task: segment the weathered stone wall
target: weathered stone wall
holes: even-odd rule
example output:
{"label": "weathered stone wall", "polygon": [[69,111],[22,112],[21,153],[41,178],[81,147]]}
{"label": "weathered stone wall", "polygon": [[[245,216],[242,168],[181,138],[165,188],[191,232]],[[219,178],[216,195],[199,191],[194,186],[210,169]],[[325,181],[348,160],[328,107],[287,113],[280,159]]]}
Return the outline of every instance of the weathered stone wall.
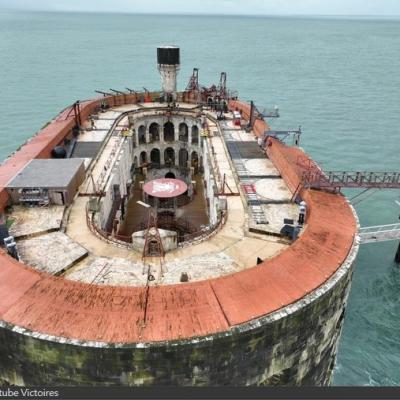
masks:
{"label": "weathered stone wall", "polygon": [[101,229],[107,231],[110,224],[110,219],[113,220],[115,216],[115,200],[114,189],[115,185],[118,185],[121,198],[125,198],[125,196],[129,196],[128,189],[128,181],[132,180],[131,172],[131,168],[133,161],[132,143],[131,138],[127,137],[123,139],[123,140],[118,153],[116,156],[114,165],[112,166],[112,170],[105,186],[105,196],[100,199],[100,207],[99,218]]}
{"label": "weathered stone wall", "polygon": [[[163,126],[168,120],[165,116],[149,115],[143,116],[139,116],[134,120],[133,129],[136,131],[135,138],[134,157],[140,160],[141,153],[146,153],[146,159],[149,163],[151,160],[151,151],[156,149],[160,151],[160,161],[161,165],[165,165],[165,150],[168,148],[173,148],[175,155],[175,165],[179,166],[179,153],[180,149],[185,149],[188,153],[188,160],[190,165],[192,159],[192,155],[195,151],[199,157],[202,150],[200,146],[201,142],[200,137],[201,122],[199,119],[189,115],[175,115],[169,119],[174,125],[174,141],[165,141]],[[149,129],[152,124],[158,124],[159,130],[159,140],[150,140],[150,134]],[[185,123],[188,128],[187,141],[180,141],[179,125]],[[145,142],[139,143],[139,132],[141,127],[143,127],[145,134]],[[197,129],[196,139],[194,143],[192,139],[193,131],[193,127]]]}
{"label": "weathered stone wall", "polygon": [[166,385],[323,385],[329,384],[338,344],[352,273],[352,264],[357,249],[353,249],[346,264],[325,285],[298,302],[270,315],[236,327],[225,333],[193,340],[146,344],[126,345],[111,345],[90,343],[75,344],[63,343],[59,338],[54,341],[47,341],[13,331],[3,324],[0,329],[0,382],[21,385]]}

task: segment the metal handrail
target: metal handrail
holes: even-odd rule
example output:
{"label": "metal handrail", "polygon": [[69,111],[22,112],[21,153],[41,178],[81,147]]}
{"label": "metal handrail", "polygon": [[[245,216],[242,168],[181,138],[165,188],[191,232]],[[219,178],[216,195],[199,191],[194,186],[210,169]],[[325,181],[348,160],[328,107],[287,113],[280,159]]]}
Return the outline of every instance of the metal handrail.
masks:
{"label": "metal handrail", "polygon": [[132,247],[131,243],[113,238],[110,233],[104,231],[97,226],[93,220],[93,214],[95,213],[89,211],[89,205],[87,202],[86,209],[86,222],[89,229],[92,233],[108,243],[116,245],[120,247],[129,248],[127,249],[132,249]]}
{"label": "metal handrail", "polygon": [[366,233],[385,232],[389,232],[393,231],[400,230],[400,223],[396,223],[394,224],[380,225],[360,228],[359,233],[362,234]]}
{"label": "metal handrail", "polygon": [[220,217],[215,225],[210,225],[199,231],[189,234],[183,235],[184,239],[181,243],[178,244],[178,247],[182,248],[194,244],[199,243],[207,239],[217,233],[217,232],[225,223],[227,219],[227,211],[222,211]]}
{"label": "metal handrail", "polygon": [[373,226],[361,228],[360,227],[359,234],[361,244],[386,241],[396,240],[400,239],[400,223],[395,223],[397,224],[392,224]]}
{"label": "metal handrail", "polygon": [[353,188],[367,187],[371,188],[400,189],[400,172],[395,171],[391,172],[361,171],[324,171],[310,168],[303,172],[302,178],[304,182],[312,187],[321,188],[325,188],[342,187]]}

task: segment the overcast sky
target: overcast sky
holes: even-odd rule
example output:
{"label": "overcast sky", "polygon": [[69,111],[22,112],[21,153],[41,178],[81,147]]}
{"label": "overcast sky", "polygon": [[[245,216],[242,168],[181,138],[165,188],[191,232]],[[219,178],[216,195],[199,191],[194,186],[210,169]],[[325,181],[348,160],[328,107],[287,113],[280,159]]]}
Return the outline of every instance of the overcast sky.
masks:
{"label": "overcast sky", "polygon": [[400,16],[400,0],[0,0],[0,8],[7,8],[33,10],[78,11],[149,13],[193,14],[224,14],[259,15],[296,15],[300,14],[315,15],[367,15]]}

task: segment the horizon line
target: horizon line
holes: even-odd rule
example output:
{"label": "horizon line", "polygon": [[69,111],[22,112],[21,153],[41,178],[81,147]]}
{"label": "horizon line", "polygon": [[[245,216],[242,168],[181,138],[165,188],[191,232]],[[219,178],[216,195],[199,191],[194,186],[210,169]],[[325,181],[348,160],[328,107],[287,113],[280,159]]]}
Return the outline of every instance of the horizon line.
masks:
{"label": "horizon line", "polygon": [[338,18],[376,18],[389,19],[391,18],[396,19],[400,18],[400,14],[396,15],[378,14],[318,14],[296,13],[291,14],[287,13],[255,14],[225,13],[212,13],[180,12],[144,12],[109,10],[65,10],[43,9],[26,9],[15,7],[4,8],[0,8],[0,12],[3,11],[30,12],[66,13],[103,14],[134,15],[174,16],[187,16],[194,17],[192,16],[223,17],[253,17],[257,18],[270,17],[316,17],[331,18],[329,17]]}

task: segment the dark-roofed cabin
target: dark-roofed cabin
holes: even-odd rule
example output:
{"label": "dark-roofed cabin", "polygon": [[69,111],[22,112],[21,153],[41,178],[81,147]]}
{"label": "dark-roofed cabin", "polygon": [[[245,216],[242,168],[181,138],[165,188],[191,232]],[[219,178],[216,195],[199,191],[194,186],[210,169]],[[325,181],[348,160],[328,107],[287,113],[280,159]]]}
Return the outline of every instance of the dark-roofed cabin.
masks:
{"label": "dark-roofed cabin", "polygon": [[85,174],[84,159],[72,158],[70,159],[35,159],[29,162],[7,185],[7,190],[11,198],[13,204],[44,205],[50,204],[63,205],[68,205],[72,203],[74,197],[85,178]]}

